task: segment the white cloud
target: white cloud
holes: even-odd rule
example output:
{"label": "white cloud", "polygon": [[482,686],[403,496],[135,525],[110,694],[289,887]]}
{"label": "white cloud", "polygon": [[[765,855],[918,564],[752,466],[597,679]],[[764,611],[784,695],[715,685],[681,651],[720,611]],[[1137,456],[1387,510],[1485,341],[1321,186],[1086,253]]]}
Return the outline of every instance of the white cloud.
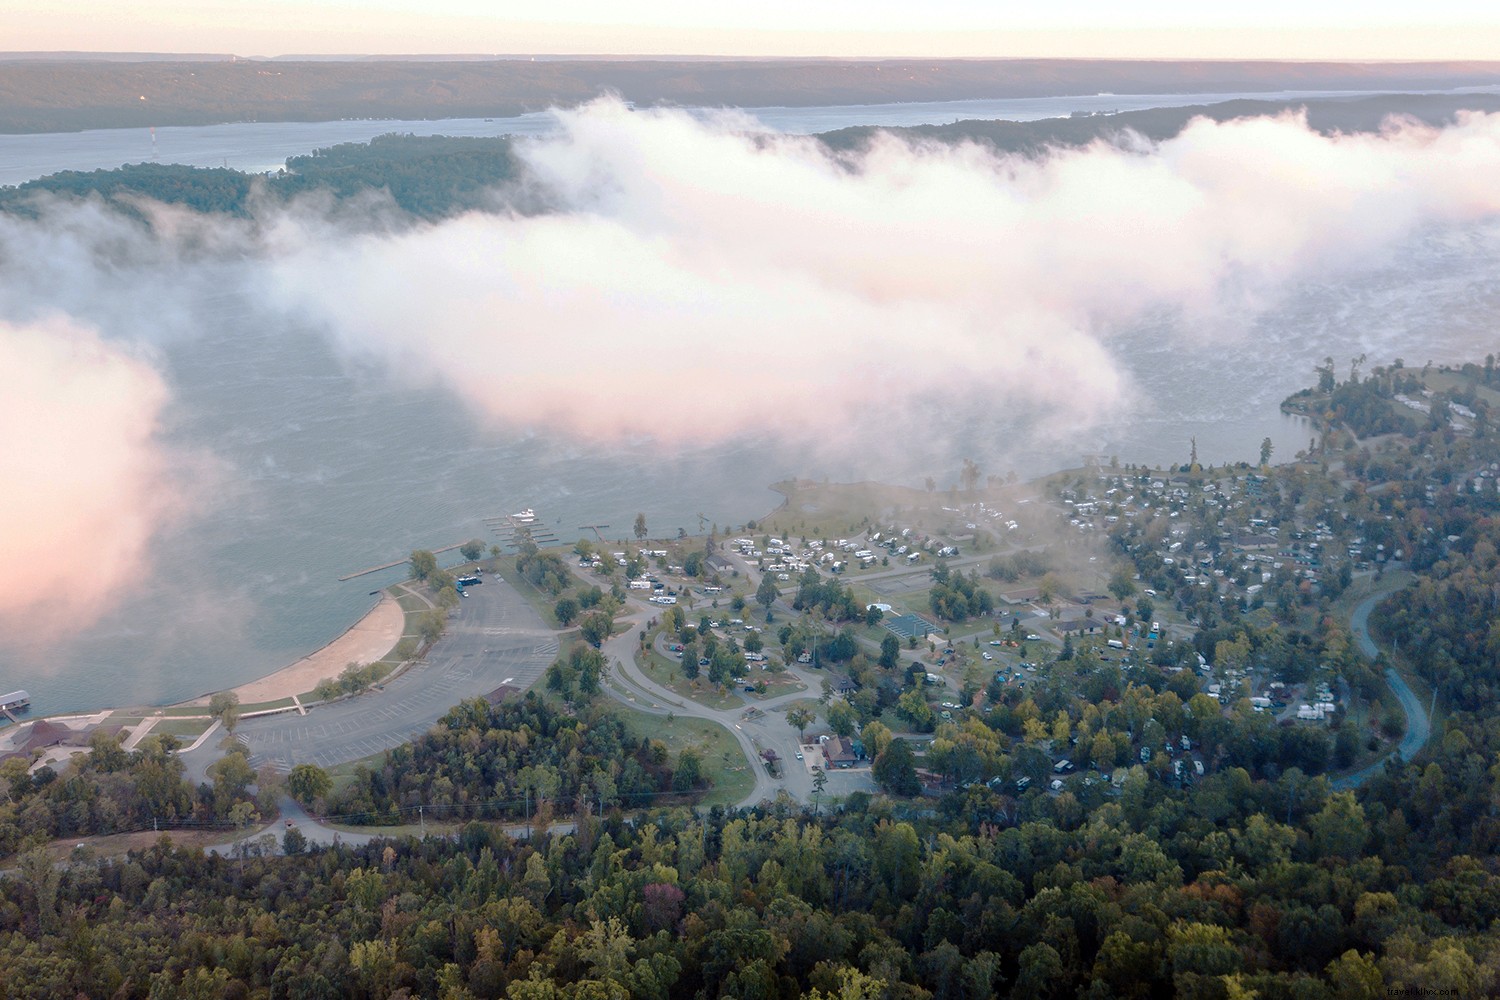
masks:
{"label": "white cloud", "polygon": [[174,507],[167,459],[155,435],[168,392],[151,366],[100,339],[96,332],[65,319],[53,318],[22,325],[0,322],[0,468],[5,468],[7,486],[0,494],[0,617],[12,640],[49,638],[62,629],[86,626],[141,572],[148,559],[150,538]]}
{"label": "white cloud", "polygon": [[609,100],[561,115],[562,135],[526,143],[521,154],[557,212],[525,218],[476,214],[402,232],[334,238],[323,226],[285,219],[272,263],[276,294],[291,307],[324,318],[347,348],[389,359],[402,371],[451,383],[478,409],[506,423],[558,427],[594,436],[652,434],[666,441],[697,441],[768,428],[812,438],[874,422],[885,427],[911,400],[982,392],[990,406],[1050,416],[1072,427],[1096,425],[1130,396],[1102,335],[1150,309],[1181,310],[1191,335],[1210,339],[1239,336],[1245,313],[1273,300],[1294,279],[1331,273],[1377,257],[1419,225],[1485,216],[1500,208],[1500,191],[1487,181],[1500,169],[1500,117],[1475,115],[1446,130],[1394,126],[1383,134],[1328,137],[1310,132],[1298,117],[1195,124],[1155,147],[1139,140],[1054,152],[1040,159],[1004,156],[973,146],[912,146],[887,135],[858,157],[835,157],[812,139],[756,133],[734,115],[706,123],[676,112],[633,112]]}

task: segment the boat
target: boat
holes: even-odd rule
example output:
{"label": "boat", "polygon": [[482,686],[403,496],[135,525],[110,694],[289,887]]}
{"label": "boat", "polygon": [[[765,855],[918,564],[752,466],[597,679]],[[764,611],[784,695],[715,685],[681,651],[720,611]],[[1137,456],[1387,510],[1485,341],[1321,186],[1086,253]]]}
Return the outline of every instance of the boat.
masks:
{"label": "boat", "polygon": [[534,510],[529,507],[517,513],[511,515],[512,519],[521,523],[530,523],[536,520],[536,516]]}

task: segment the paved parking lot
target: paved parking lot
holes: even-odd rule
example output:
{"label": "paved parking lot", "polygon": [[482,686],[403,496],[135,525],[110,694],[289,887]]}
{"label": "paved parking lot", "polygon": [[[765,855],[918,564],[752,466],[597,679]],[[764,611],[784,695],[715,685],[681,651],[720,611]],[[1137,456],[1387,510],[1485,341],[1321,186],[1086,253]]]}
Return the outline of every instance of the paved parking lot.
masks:
{"label": "paved parking lot", "polygon": [[423,733],[459,701],[488,693],[505,684],[524,689],[536,682],[558,653],[557,637],[511,586],[491,575],[462,602],[447,634],[429,653],[425,661],[384,686],[384,690],[310,710],[307,716],[286,714],[242,721],[236,733],[246,747],[253,767],[269,765],[286,772],[297,763],[309,762],[327,767],[391,749]]}

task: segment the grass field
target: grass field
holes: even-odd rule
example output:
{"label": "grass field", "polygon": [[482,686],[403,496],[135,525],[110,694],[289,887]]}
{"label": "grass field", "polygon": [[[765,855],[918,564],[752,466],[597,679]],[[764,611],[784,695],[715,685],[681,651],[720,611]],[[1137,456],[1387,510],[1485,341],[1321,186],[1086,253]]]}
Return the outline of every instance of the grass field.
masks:
{"label": "grass field", "polygon": [[404,589],[393,589],[393,594],[408,618],[406,631],[413,631],[411,618],[434,607],[421,597]]}
{"label": "grass field", "polygon": [[697,680],[689,681],[683,672],[680,661],[664,657],[653,649],[643,654],[638,650],[636,654],[636,663],[651,680],[668,688],[680,697],[716,710],[730,710],[744,706],[744,699],[736,692],[723,693],[701,675]]}
{"label": "grass field", "polygon": [[868,525],[870,517],[891,514],[897,510],[941,512],[945,494],[931,493],[916,489],[875,483],[832,484],[798,480],[775,484],[771,488],[788,498],[782,507],[768,515],[761,523],[758,531],[784,537],[835,538],[856,533]]}
{"label": "grass field", "polygon": [[702,758],[704,774],[714,786],[702,802],[704,806],[735,804],[744,799],[754,788],[755,778],[750,763],[744,756],[738,743],[726,729],[707,720],[654,715],[613,705],[612,709],[637,738],[659,739],[665,742],[674,756],[689,747],[695,748]]}

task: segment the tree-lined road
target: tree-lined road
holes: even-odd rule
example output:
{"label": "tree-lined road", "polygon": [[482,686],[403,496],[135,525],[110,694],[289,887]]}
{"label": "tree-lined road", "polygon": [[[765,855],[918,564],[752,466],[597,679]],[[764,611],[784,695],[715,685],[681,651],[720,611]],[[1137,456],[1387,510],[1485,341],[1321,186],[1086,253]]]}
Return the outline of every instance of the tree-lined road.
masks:
{"label": "tree-lined road", "polygon": [[[1387,667],[1384,672],[1385,679],[1398,701],[1406,719],[1405,733],[1394,754],[1405,762],[1411,761],[1426,744],[1431,734],[1431,721],[1427,711],[1395,668]],[[1372,594],[1359,603],[1351,614],[1351,630],[1361,654],[1371,661],[1377,660],[1381,652],[1369,634],[1368,619],[1375,606],[1392,592],[1399,589],[1399,585],[1391,584]],[[1337,789],[1351,789],[1359,787],[1384,770],[1389,756],[1359,770],[1334,779],[1331,784]]]}

